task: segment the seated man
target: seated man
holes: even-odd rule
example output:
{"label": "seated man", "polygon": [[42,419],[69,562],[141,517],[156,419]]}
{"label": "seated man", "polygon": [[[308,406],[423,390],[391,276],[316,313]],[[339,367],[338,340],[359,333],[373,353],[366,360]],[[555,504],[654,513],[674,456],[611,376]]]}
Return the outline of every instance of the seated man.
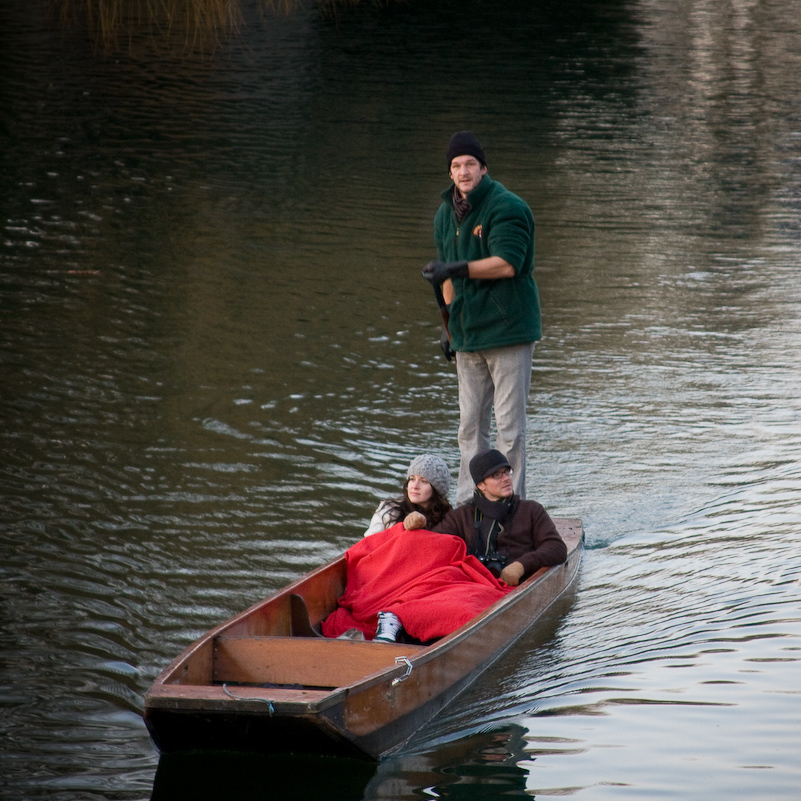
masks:
{"label": "seated man", "polygon": [[427,521],[421,513],[415,512],[385,531],[365,537],[346,552],[347,575],[345,592],[338,600],[338,607],[322,623],[322,633],[327,637],[338,637],[355,628],[369,639],[389,642],[396,641],[402,629],[413,641],[426,642],[449,634],[502,598],[511,589],[499,581],[473,556],[467,555],[465,544],[459,537],[435,533],[422,527]]}
{"label": "seated man", "polygon": [[433,531],[458,535],[465,541],[468,553],[475,555],[493,574],[508,585],[515,586],[542,567],[560,564],[566,560],[567,549],[544,507],[535,501],[521,500],[513,491],[510,464],[504,455],[495,449],[477,454],[470,462],[470,473],[476,487],[472,501],[450,511]]}

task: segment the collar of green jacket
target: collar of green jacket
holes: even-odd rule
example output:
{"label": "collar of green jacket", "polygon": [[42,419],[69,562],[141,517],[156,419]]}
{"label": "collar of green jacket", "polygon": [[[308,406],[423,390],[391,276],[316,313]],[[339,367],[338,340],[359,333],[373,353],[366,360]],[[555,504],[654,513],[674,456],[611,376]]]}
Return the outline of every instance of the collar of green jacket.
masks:
{"label": "collar of green jacket", "polygon": [[[475,209],[489,192],[494,182],[487,172],[479,184],[473,191],[468,194],[467,199],[473,209]],[[442,192],[441,196],[444,201],[453,207],[453,194],[455,186],[452,182],[449,187]]]}

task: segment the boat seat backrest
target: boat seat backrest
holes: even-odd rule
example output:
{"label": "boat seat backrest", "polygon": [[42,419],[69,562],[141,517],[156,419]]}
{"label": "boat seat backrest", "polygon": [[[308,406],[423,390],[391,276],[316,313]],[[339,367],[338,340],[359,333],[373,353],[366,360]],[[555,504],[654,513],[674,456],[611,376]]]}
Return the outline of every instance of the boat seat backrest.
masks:
{"label": "boat seat backrest", "polygon": [[315,628],[311,623],[309,614],[305,600],[300,594],[290,594],[291,637],[323,637],[322,633]]}

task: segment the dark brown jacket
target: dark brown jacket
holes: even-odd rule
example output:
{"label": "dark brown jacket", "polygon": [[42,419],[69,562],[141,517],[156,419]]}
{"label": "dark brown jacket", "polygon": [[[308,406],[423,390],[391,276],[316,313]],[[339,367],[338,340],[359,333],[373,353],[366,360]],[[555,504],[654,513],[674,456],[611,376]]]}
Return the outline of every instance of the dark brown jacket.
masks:
{"label": "dark brown jacket", "polygon": [[[521,562],[524,568],[524,580],[543,566],[551,566],[563,563],[567,556],[567,548],[557,531],[555,525],[542,505],[534,501],[522,500],[515,496],[511,517],[498,537],[498,550],[507,560],[507,564],[516,561]],[[466,542],[468,553],[478,555],[478,539],[475,523],[475,506],[470,502],[450,511],[433,530],[440,533],[447,533],[459,536]]]}

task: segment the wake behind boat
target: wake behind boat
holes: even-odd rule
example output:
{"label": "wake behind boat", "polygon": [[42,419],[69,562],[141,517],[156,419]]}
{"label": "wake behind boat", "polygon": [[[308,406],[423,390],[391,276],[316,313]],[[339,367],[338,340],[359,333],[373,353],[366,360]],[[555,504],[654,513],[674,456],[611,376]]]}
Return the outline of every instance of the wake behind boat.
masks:
{"label": "wake behind boat", "polygon": [[344,554],[206,633],[162,671],[145,696],[145,721],[155,744],[163,752],[202,749],[341,755],[377,759],[397,749],[503,653],[569,588],[577,574],[583,547],[583,528],[579,519],[555,518],[554,522],[569,551],[565,563],[539,571],[459,629],[427,646],[324,638],[319,633],[319,625],[335,608],[346,587],[346,564]]}

